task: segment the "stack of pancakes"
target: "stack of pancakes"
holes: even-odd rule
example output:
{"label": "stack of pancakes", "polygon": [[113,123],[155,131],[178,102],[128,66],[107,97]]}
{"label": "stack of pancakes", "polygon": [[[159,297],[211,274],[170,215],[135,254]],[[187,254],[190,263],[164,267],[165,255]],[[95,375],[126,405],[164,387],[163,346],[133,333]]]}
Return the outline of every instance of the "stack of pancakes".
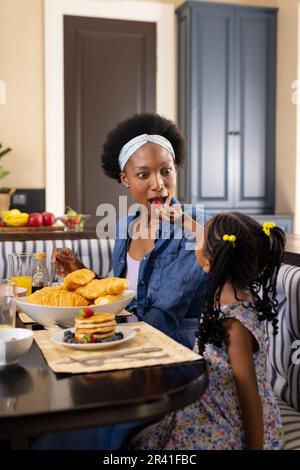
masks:
{"label": "stack of pancakes", "polygon": [[93,336],[94,340],[102,339],[106,339],[112,337],[115,333],[116,324],[115,317],[115,313],[110,313],[102,312],[93,315],[89,317],[75,317],[75,340],[82,342],[89,341],[90,337]]}

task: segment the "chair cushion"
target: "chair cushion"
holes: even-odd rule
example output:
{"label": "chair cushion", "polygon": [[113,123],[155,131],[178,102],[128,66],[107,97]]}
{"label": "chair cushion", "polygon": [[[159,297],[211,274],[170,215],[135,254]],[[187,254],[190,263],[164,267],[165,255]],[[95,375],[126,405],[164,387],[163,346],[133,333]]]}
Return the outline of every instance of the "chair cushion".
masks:
{"label": "chair cushion", "polygon": [[85,266],[93,270],[99,275],[104,277],[108,275],[112,268],[112,263],[111,263],[114,240],[100,239],[81,239],[77,240],[46,240],[24,241],[14,241],[16,242],[4,241],[0,241],[0,278],[7,278],[9,275],[8,254],[15,252],[33,253],[39,251],[47,253],[47,265],[50,272],[51,253],[55,247],[67,247],[72,249],[82,261]]}
{"label": "chair cushion", "polygon": [[277,285],[279,309],[278,324],[279,331],[276,336],[273,336],[271,323],[267,325],[267,332],[269,340],[269,354],[268,377],[275,394],[295,409],[300,411],[300,365],[293,362],[293,354],[295,357],[296,340],[300,340],[300,268],[283,264],[279,271]]}
{"label": "chair cushion", "polygon": [[300,413],[293,408],[288,405],[284,402],[279,399],[277,400],[280,410],[280,412],[284,430],[284,440],[285,444],[284,446],[284,450],[300,450]]}

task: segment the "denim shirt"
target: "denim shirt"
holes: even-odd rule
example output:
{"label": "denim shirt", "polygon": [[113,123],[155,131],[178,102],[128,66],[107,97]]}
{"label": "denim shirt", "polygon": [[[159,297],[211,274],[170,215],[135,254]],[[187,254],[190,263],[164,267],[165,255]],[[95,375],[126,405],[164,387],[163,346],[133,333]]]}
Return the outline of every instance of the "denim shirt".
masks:
{"label": "denim shirt", "polygon": [[[194,249],[187,249],[193,240],[191,236],[183,231],[179,225],[161,222],[155,243],[154,249],[143,258],[140,263],[136,299],[126,308],[137,316],[139,320],[144,321],[155,327],[174,339],[193,349],[195,339],[195,333],[202,308],[207,285],[207,276],[198,263],[195,257]],[[130,245],[131,239],[129,233],[130,224],[137,218],[138,214],[121,219],[117,226],[116,238],[112,261],[114,275],[118,277],[126,277],[127,265],[126,258]],[[200,216],[201,220],[197,219],[203,226],[210,217],[207,213],[201,211]],[[184,210],[196,220],[195,210]],[[171,198],[171,205],[179,202],[175,198]]]}

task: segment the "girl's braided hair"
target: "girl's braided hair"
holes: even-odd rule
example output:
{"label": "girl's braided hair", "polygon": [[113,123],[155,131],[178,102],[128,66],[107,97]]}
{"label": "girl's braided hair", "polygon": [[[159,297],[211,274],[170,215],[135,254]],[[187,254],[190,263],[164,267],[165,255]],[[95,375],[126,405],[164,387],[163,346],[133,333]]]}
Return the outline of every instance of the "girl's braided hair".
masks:
{"label": "girl's braided hair", "polygon": [[[277,333],[277,318],[276,281],[282,258],[285,242],[285,236],[283,231],[277,227],[272,228],[269,236],[263,231],[263,227],[256,221],[250,217],[240,213],[232,212],[215,215],[209,222],[205,243],[203,247],[203,253],[211,262],[206,298],[203,311],[199,320],[199,327],[196,334],[200,355],[204,352],[206,344],[211,343],[220,348],[225,339],[225,333],[222,323],[223,316],[220,303],[220,296],[224,285],[229,279],[232,283],[237,301],[237,289],[249,289],[260,321],[266,320],[272,322],[274,335]],[[236,236],[235,243],[222,240],[224,234],[232,234]]]}

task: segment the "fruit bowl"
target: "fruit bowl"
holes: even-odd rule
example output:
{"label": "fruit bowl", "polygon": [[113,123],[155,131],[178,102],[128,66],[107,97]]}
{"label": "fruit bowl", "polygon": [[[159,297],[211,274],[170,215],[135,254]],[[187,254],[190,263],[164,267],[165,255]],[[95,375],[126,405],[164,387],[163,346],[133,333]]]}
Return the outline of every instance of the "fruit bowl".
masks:
{"label": "fruit bowl", "polygon": [[81,231],[84,229],[85,223],[91,215],[87,214],[83,214],[71,215],[66,214],[56,219],[59,221],[64,225],[64,230],[67,231]]}

